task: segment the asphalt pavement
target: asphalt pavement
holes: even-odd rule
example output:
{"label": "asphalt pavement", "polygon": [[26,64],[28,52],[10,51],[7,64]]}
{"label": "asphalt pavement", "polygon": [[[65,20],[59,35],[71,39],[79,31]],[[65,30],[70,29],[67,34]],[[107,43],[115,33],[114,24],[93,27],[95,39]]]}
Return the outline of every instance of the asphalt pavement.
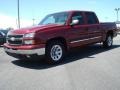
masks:
{"label": "asphalt pavement", "polygon": [[74,49],[70,51],[69,52],[67,56],[64,60],[64,61],[59,64],[55,65],[49,65],[44,62],[44,58],[42,57],[38,60],[34,60],[30,61],[26,60],[27,61],[18,60],[15,58],[8,56],[4,51],[3,47],[0,47],[0,90],[120,90],[120,35],[114,39],[114,44],[112,48],[110,49],[106,49],[102,48],[100,44],[89,46],[87,47]]}

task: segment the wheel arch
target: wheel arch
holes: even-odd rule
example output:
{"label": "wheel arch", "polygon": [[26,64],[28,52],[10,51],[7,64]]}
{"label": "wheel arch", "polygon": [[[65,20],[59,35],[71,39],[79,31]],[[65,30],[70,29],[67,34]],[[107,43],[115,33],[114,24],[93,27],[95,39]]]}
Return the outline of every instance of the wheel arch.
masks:
{"label": "wheel arch", "polygon": [[64,45],[67,51],[68,49],[68,47],[66,39],[63,37],[53,37],[55,38],[48,39],[46,42],[45,48],[46,47],[48,46],[50,42],[57,41],[59,41],[64,44]]}
{"label": "wheel arch", "polygon": [[113,33],[114,35],[113,30],[109,30],[111,31],[108,31],[106,36],[109,35],[111,35],[113,38]]}
{"label": "wheel arch", "polygon": [[104,32],[103,37],[103,41],[105,41],[108,35],[111,35],[113,38],[113,30],[109,30],[106,32]]}

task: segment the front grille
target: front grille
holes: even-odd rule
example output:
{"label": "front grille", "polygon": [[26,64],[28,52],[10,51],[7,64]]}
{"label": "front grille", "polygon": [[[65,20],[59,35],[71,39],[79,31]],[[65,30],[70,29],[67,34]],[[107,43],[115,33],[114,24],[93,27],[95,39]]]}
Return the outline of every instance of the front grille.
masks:
{"label": "front grille", "polygon": [[7,43],[11,45],[22,45],[23,43],[23,35],[8,35],[7,38]]}

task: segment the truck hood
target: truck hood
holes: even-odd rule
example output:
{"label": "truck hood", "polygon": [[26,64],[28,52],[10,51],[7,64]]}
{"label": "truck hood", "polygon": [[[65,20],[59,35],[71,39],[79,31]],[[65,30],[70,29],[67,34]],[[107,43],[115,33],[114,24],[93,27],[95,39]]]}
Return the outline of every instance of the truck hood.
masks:
{"label": "truck hood", "polygon": [[42,32],[46,30],[52,30],[50,29],[55,28],[63,25],[57,24],[50,24],[48,25],[41,25],[35,26],[24,28],[13,30],[12,30],[8,33],[13,34],[23,34],[35,32],[39,31],[43,31]]}

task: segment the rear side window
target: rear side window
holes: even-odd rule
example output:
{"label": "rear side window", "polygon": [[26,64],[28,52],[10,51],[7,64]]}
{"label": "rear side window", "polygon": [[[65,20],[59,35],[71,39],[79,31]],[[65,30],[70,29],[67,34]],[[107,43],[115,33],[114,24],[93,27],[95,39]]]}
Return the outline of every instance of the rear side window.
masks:
{"label": "rear side window", "polygon": [[87,12],[86,15],[87,19],[87,23],[90,24],[97,24],[97,19],[95,14],[93,13],[91,13]]}
{"label": "rear side window", "polygon": [[[81,12],[75,12],[72,17],[72,20],[79,20],[78,26],[79,25],[80,25],[84,24],[84,20],[83,16]],[[71,22],[72,22],[72,21],[71,20]]]}

